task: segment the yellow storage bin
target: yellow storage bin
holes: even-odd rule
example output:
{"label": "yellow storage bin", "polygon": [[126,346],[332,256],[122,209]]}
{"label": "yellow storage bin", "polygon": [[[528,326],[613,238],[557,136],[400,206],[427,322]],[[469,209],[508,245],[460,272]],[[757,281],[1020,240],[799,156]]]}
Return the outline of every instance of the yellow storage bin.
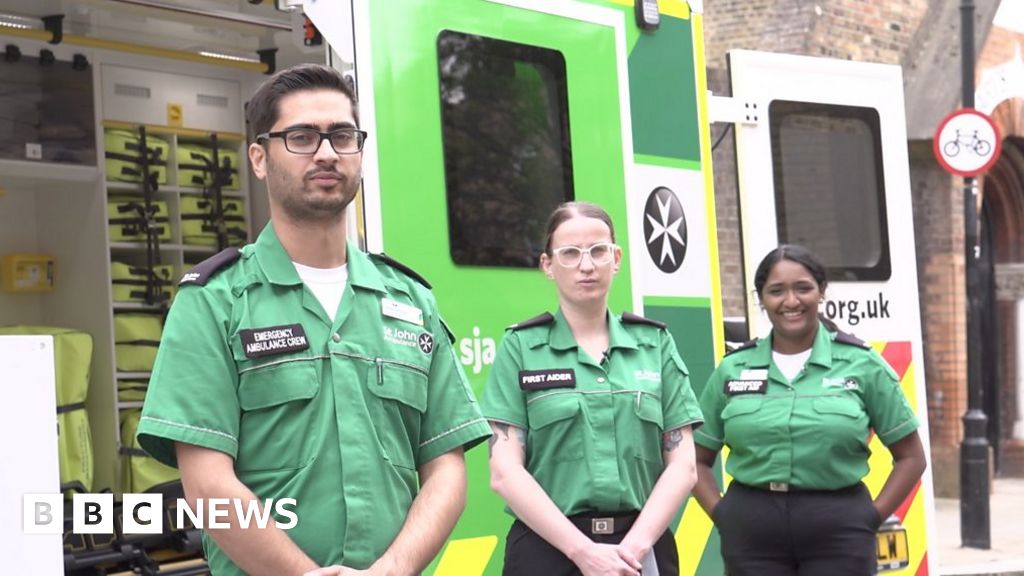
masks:
{"label": "yellow storage bin", "polygon": [[151,269],[145,266],[134,266],[126,263],[114,261],[111,265],[111,276],[113,300],[117,302],[145,302],[147,283],[152,280],[156,288],[156,302],[170,301],[176,290],[176,284],[174,280],[174,269],[172,265],[157,265]]}
{"label": "yellow storage bin", "polygon": [[171,237],[167,202],[160,200],[155,200],[150,203],[151,208],[147,209],[143,199],[135,196],[124,196],[108,198],[108,218],[111,242],[146,242],[148,214],[151,211],[152,220],[156,228],[156,236],[162,241],[169,241]]}
{"label": "yellow storage bin", "polygon": [[[180,200],[182,240],[184,244],[202,246],[217,246],[217,222],[213,215],[214,210],[213,199],[196,195],[182,195]],[[240,198],[222,197],[223,219],[228,246],[242,246],[248,242],[244,202]]]}
{"label": "yellow storage bin", "polygon": [[[179,142],[176,155],[178,166],[178,182],[180,186],[202,188],[207,187],[213,184],[213,151],[211,147],[195,143]],[[218,165],[227,175],[227,181],[222,185],[222,189],[235,190],[239,189],[238,176],[240,161],[238,150],[231,148],[218,147],[217,151],[218,159]]]}
{"label": "yellow storage bin", "polygon": [[131,313],[119,312],[114,315],[116,367],[118,371],[129,372],[148,372],[152,370],[162,334],[163,317],[161,313],[132,312]]}
{"label": "yellow storage bin", "polygon": [[[142,177],[141,157],[142,153],[138,131],[117,129],[107,129],[104,136],[107,181],[142,182]],[[170,147],[166,139],[147,133],[146,138],[146,146],[150,153],[149,158],[149,171],[157,173],[157,182],[164,185],[167,181],[167,163]]]}

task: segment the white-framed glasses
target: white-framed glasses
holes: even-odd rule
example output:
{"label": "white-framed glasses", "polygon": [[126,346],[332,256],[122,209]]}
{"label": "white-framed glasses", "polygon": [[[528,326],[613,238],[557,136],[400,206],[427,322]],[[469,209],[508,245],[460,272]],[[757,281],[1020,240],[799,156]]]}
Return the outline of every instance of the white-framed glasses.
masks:
{"label": "white-framed glasses", "polygon": [[577,246],[569,245],[553,249],[553,253],[557,262],[562,266],[568,268],[573,268],[579,266],[582,261],[584,255],[588,255],[594,265],[599,266],[609,264],[614,258],[615,250],[617,247],[614,243],[608,242],[603,242],[592,245],[586,249]]}

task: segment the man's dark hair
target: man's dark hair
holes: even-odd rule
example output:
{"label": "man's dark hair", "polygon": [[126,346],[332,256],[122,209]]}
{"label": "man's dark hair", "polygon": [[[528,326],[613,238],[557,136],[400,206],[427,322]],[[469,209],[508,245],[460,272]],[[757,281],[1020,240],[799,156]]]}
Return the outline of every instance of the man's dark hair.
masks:
{"label": "man's dark hair", "polygon": [[300,64],[277,72],[258,88],[246,107],[246,116],[254,132],[258,134],[270,131],[279,117],[279,101],[291,93],[304,90],[338,90],[349,98],[352,103],[353,115],[358,127],[359,121],[358,106],[352,87],[342,74],[333,68],[316,64]]}

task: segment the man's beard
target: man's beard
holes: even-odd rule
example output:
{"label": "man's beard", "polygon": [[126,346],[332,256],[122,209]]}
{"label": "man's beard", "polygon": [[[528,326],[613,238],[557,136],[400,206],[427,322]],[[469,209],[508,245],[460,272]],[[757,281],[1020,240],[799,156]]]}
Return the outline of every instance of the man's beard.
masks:
{"label": "man's beard", "polygon": [[359,181],[350,179],[347,175],[334,171],[329,172],[340,178],[337,185],[340,189],[339,193],[326,196],[311,196],[305,186],[310,185],[310,176],[320,171],[314,170],[309,172],[297,186],[286,177],[283,171],[277,170],[272,162],[268,162],[268,182],[274,190],[288,190],[288,192],[276,195],[281,207],[289,219],[298,222],[320,223],[336,221],[341,219],[347,206],[352,202],[358,189]]}

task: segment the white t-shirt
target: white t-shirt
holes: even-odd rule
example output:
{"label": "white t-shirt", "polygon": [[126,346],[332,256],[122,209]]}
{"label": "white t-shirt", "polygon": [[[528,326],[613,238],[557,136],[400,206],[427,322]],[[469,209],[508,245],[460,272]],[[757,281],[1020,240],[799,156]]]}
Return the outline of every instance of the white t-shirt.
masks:
{"label": "white t-shirt", "polygon": [[795,354],[785,354],[773,351],[772,354],[773,362],[787,380],[792,381],[800,372],[804,367],[813,349],[809,349]]}
{"label": "white t-shirt", "polygon": [[334,268],[315,268],[292,262],[302,281],[316,297],[331,320],[333,322],[343,296],[347,281],[347,264]]}

